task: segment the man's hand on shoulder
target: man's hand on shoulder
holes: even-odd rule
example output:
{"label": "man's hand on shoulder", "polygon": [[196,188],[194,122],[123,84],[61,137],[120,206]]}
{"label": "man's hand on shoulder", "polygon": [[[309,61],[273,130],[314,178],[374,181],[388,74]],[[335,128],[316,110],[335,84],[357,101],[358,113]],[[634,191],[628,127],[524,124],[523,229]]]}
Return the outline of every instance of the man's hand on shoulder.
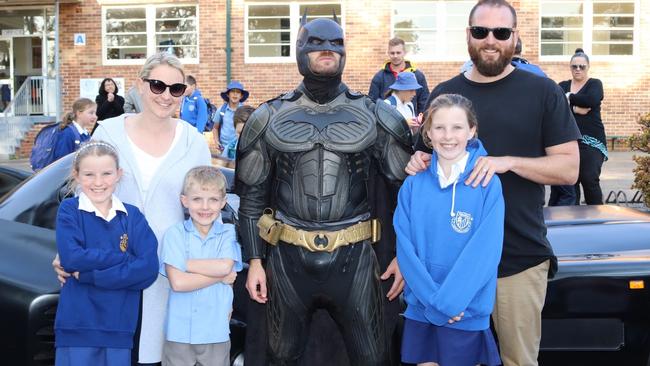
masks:
{"label": "man's hand on shoulder", "polygon": [[416,151],[411,157],[404,171],[409,175],[414,175],[426,169],[430,166],[431,162],[431,154],[426,153],[421,151]]}
{"label": "man's hand on shoulder", "polygon": [[483,156],[478,159],[469,177],[465,182],[466,185],[470,185],[475,188],[480,184],[484,187],[488,185],[495,173],[501,174],[511,170],[513,161],[511,157],[507,156],[499,157]]}

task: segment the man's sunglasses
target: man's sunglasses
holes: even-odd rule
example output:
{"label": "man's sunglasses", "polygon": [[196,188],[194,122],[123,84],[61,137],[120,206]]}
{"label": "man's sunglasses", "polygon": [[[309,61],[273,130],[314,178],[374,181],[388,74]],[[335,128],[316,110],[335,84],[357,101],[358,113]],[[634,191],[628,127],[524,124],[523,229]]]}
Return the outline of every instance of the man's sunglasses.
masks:
{"label": "man's sunglasses", "polygon": [[491,31],[495,39],[502,41],[508,40],[511,36],[513,29],[511,28],[500,27],[494,28],[490,28],[478,26],[469,27],[472,37],[479,40],[485,39]]}
{"label": "man's sunglasses", "polygon": [[149,83],[150,89],[152,93],[157,94],[162,94],[168,87],[170,94],[174,97],[178,97],[182,96],[185,92],[187,85],[182,83],[177,83],[169,85],[159,80],[143,78],[142,80]]}
{"label": "man's sunglasses", "polygon": [[588,66],[589,65],[583,64],[573,64],[569,66],[574,70],[585,70]]}

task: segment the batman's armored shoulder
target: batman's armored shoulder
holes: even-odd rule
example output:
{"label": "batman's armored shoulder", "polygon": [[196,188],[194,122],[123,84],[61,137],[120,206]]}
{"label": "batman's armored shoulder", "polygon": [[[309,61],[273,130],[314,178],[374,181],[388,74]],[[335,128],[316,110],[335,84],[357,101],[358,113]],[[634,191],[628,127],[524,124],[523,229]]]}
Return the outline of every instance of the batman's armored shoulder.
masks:
{"label": "batman's armored shoulder", "polygon": [[394,108],[388,104],[383,102],[372,103],[374,106],[374,113],[377,119],[377,121],[380,127],[391,135],[399,143],[407,146],[411,146],[411,133],[405,120],[401,114]]}

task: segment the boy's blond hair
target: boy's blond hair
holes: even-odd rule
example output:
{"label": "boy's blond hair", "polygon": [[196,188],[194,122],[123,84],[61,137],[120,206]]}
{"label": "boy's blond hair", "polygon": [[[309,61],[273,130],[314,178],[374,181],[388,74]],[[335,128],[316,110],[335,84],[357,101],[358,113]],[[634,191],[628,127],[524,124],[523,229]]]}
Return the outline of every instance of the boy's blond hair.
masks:
{"label": "boy's blond hair", "polygon": [[227,180],[223,174],[218,168],[211,166],[197,166],[188,171],[184,179],[182,189],[182,194],[186,195],[189,190],[195,185],[197,185],[201,188],[208,187],[212,188],[213,187],[217,189],[222,196],[226,195]]}

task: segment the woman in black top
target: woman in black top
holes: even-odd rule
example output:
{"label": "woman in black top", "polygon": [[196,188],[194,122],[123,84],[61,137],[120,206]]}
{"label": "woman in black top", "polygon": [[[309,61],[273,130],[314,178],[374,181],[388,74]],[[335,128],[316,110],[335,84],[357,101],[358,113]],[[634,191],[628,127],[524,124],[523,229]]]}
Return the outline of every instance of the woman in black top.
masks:
{"label": "woman in black top", "polygon": [[570,64],[572,76],[571,80],[564,81],[559,84],[566,94],[568,100],[583,138],[579,139],[580,161],[579,177],[575,186],[576,196],[576,204],[580,204],[580,185],[583,190],[586,204],[591,205],[603,204],[602,192],[599,182],[602,164],[607,158],[606,138],[604,126],[601,117],[601,105],[604,95],[602,81],[588,76],[589,66],[589,58],[579,47],[572,57]]}
{"label": "woman in black top", "polygon": [[[117,85],[112,78],[105,78],[101,83],[97,96],[95,101],[97,105],[97,120],[100,121],[110,118],[119,116],[124,113],[124,97],[117,95],[118,91]],[[96,124],[92,131],[95,132]]]}

